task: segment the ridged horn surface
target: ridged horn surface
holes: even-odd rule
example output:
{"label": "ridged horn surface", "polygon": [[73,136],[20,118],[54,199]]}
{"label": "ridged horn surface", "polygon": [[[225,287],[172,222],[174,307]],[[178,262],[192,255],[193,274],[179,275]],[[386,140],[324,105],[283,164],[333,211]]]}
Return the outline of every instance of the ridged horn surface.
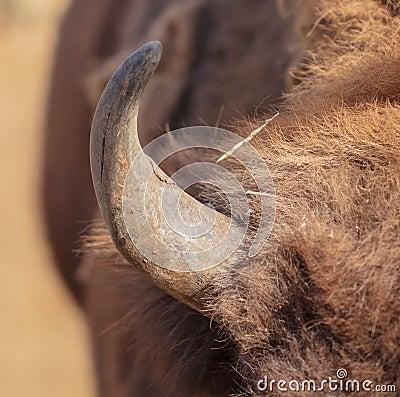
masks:
{"label": "ridged horn surface", "polygon": [[[182,252],[182,246],[188,245],[197,247],[198,252],[207,252],[211,242],[221,239],[226,235],[228,228],[236,227],[228,217],[204,205],[182,190],[148,157],[144,154],[140,144],[137,129],[137,118],[140,100],[144,89],[157,66],[161,57],[162,49],[161,43],[154,41],[143,46],[129,57],[116,71],[105,88],[97,107],[92,126],[90,147],[92,178],[98,202],[106,225],[116,247],[127,260],[150,278],[153,283],[180,301],[205,314],[203,300],[215,272],[230,268],[238,261],[232,255],[215,266],[208,268],[203,264],[211,256],[203,255],[197,256]],[[183,219],[193,219],[200,213],[214,220],[212,228],[205,235],[194,239],[179,233],[174,234],[165,230],[165,222],[150,225],[143,217],[143,211],[137,206],[144,205],[152,210],[154,216],[164,219],[163,212],[170,210],[162,206],[163,196],[167,191],[179,196],[180,211]],[[135,200],[136,189],[140,190],[141,181],[131,188],[132,207],[130,211],[124,211],[123,195],[128,173],[133,162],[138,155],[142,155],[143,175],[151,171],[146,181],[146,201]],[[176,262],[173,268],[155,263],[144,256],[138,247],[145,246],[149,240],[149,229],[161,242],[168,233],[169,242],[165,249],[168,255],[161,249],[155,254]],[[130,225],[134,225],[135,240],[130,232]],[[135,174],[140,176],[142,169],[135,170]]]}

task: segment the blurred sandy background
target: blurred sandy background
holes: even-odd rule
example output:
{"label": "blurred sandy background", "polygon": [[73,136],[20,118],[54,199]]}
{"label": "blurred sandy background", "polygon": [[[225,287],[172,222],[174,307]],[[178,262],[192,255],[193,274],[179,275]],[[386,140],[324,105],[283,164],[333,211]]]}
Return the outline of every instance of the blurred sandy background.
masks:
{"label": "blurred sandy background", "polygon": [[0,273],[0,397],[34,397],[61,396],[88,397],[94,395],[93,390],[90,357],[83,320],[52,267],[43,234],[40,218],[38,187],[40,167],[41,127],[53,47],[55,43],[57,25],[67,0],[0,0],[0,114],[1,118],[0,143]]}

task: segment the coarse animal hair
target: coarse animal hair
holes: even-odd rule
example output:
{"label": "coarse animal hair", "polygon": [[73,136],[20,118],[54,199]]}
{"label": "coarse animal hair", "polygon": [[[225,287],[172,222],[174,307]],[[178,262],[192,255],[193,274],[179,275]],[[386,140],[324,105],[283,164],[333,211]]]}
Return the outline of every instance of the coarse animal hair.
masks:
{"label": "coarse animal hair", "polygon": [[[255,137],[252,143],[262,155],[272,175],[277,193],[277,213],[271,236],[262,251],[243,268],[221,273],[213,281],[213,292],[207,299],[209,310],[221,320],[217,325],[155,288],[120,257],[102,225],[94,226],[84,237],[85,262],[83,278],[88,285],[88,312],[93,313],[93,306],[107,303],[109,308],[90,324],[95,331],[111,326],[98,343],[108,344],[113,365],[118,365],[120,389],[135,378],[135,368],[144,367],[150,374],[154,395],[181,396],[263,395],[257,388],[257,381],[266,375],[275,379],[325,379],[344,367],[354,379],[371,379],[376,383],[391,383],[400,388],[400,193],[400,19],[395,12],[398,3],[369,0],[323,0],[316,2],[311,25],[307,29],[311,52],[295,73],[299,83],[279,107],[280,115]],[[235,131],[245,136],[266,118],[237,121]],[[275,390],[268,395],[299,396],[298,392],[279,392]],[[361,392],[356,395],[372,396],[373,392]],[[252,221],[256,227],[259,218],[253,216]],[[301,396],[314,395],[302,391]]]}

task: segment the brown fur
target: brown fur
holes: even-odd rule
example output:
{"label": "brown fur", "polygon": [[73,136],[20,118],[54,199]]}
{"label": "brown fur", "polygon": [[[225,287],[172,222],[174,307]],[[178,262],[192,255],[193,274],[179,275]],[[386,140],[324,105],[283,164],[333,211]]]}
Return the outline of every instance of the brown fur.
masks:
{"label": "brown fur", "polygon": [[280,119],[252,142],[262,153],[271,171],[277,191],[278,210],[272,235],[263,252],[247,267],[215,281],[217,291],[221,291],[213,306],[217,314],[224,318],[223,324],[240,348],[240,371],[254,389],[254,379],[261,379],[263,373],[277,379],[320,379],[334,373],[336,368],[345,368],[356,378],[399,384],[400,301],[399,297],[400,267],[400,121],[399,102],[400,96],[399,19],[390,17],[386,10],[374,1],[321,1],[316,16],[323,16],[319,28],[325,36],[312,47],[314,62],[305,65],[301,74],[303,82],[293,90],[282,107]]}
{"label": "brown fur", "polygon": [[[400,18],[393,13],[393,1],[386,7],[378,0],[322,0],[317,3],[313,21],[308,28],[311,54],[296,74],[301,81],[280,107],[280,116],[253,140],[253,144],[263,156],[272,174],[277,192],[277,214],[272,235],[261,253],[244,268],[221,273],[213,282],[213,294],[208,297],[209,309],[221,319],[221,326],[214,324],[153,287],[119,256],[102,227],[93,228],[86,237],[85,278],[89,297],[87,309],[94,334],[104,331],[97,339],[98,347],[107,350],[106,372],[114,389],[103,395],[134,395],[136,368],[145,368],[151,375],[154,396],[262,395],[256,388],[257,381],[265,375],[277,379],[320,379],[332,376],[338,368],[346,368],[353,378],[370,379],[377,383],[393,383],[400,387],[400,130]],[[244,136],[261,123],[261,119],[240,121],[235,129]],[[309,393],[274,393],[283,396],[313,395]],[[129,362],[130,352],[134,352],[135,362]],[[361,396],[374,393],[356,393]]]}

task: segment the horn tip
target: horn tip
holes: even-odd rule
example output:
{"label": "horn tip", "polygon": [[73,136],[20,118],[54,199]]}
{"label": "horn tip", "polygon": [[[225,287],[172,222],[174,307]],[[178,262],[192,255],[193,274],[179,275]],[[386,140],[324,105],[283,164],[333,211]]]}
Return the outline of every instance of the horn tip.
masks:
{"label": "horn tip", "polygon": [[155,67],[157,66],[161,58],[162,54],[162,44],[159,40],[155,40],[149,42],[138,49],[133,55],[136,58],[142,56],[143,56],[144,59],[146,64],[150,65],[151,64]]}

